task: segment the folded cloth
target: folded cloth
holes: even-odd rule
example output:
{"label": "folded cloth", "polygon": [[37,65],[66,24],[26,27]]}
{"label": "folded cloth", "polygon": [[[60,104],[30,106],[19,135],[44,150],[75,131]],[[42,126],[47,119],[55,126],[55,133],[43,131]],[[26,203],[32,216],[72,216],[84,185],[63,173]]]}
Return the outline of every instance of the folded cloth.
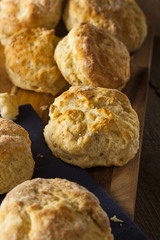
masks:
{"label": "folded cloth", "polygon": [[[68,164],[64,162],[53,156],[44,139],[43,132],[44,124],[37,114],[31,106],[32,105],[24,105],[19,107],[19,116],[15,122],[23,127],[28,131],[30,138],[32,142],[32,152],[36,163],[33,178],[41,177],[42,178],[64,178],[76,182],[81,185],[85,187],[97,196],[100,202],[102,207],[107,213],[110,218],[115,216],[119,219],[123,220],[123,222],[117,222],[111,221],[111,226],[113,235],[115,240],[146,240],[148,239],[144,234],[127,215],[123,211],[97,182],[83,169]],[[2,201],[5,195],[0,195],[0,202]]]}

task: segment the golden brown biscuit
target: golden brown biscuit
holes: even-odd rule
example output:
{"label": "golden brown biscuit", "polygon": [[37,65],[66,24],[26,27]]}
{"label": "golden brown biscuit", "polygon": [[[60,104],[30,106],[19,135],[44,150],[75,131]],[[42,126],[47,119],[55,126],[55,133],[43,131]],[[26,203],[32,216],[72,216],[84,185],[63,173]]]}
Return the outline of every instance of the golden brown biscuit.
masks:
{"label": "golden brown biscuit", "polygon": [[100,86],[98,87],[116,88],[120,90],[124,87],[130,76],[130,57],[127,49],[125,45],[117,39],[108,33],[94,26],[94,25],[82,23],[71,30],[68,35],[59,42],[55,50],[55,59],[60,70],[67,81],[72,85],[86,85],[95,87]]}
{"label": "golden brown biscuit", "polygon": [[102,209],[97,198],[93,194],[83,187],[73,182],[62,179],[42,179],[38,178],[30,181],[27,181],[21,184],[8,193],[1,206],[0,213],[0,239],[3,240],[74,240],[113,240],[113,237],[107,215]]}
{"label": "golden brown biscuit", "polygon": [[68,4],[67,4],[63,18],[66,26],[68,30],[72,29],[76,24],[83,22],[87,22],[93,24],[106,30],[115,36],[126,45],[129,51],[132,52],[140,48],[145,38],[147,33],[147,29],[146,20],[144,15],[142,11],[137,4],[135,0],[78,0],[80,1],[74,0],[68,0]]}
{"label": "golden brown biscuit", "polygon": [[55,27],[58,23],[60,19],[62,10],[62,0],[1,0],[0,3],[0,39],[2,44],[5,45],[8,40],[8,38],[16,32],[25,27],[32,28],[40,27],[44,27],[50,29]]}
{"label": "golden brown biscuit", "polygon": [[2,118],[0,118],[0,194],[6,193],[17,185],[21,183],[26,180],[30,179],[32,177],[35,163],[34,162],[31,151],[31,142],[29,138],[29,136],[26,130],[12,121]]}
{"label": "golden brown biscuit", "polygon": [[55,99],[54,103],[51,105],[49,114],[50,118],[48,125],[45,126],[44,133],[45,139],[49,147],[55,156],[70,164],[76,165],[83,168],[97,166],[112,166],[110,165],[120,166],[124,165],[135,156],[139,146],[139,123],[137,115],[131,106],[127,96],[117,90],[107,89],[103,88],[81,87],[72,87]]}
{"label": "golden brown biscuit", "polygon": [[38,28],[34,29],[24,29],[13,35],[8,43],[5,48],[6,64],[6,68],[8,72],[10,78],[13,83],[17,86],[24,89],[33,90],[37,92],[42,92],[51,93],[55,95],[59,93],[65,89],[68,85],[59,70],[53,57],[55,48],[59,40],[59,38],[55,36],[54,30],[49,30]]}
{"label": "golden brown biscuit", "polygon": [[17,96],[12,94],[8,94],[7,92],[3,93],[0,93],[0,112],[1,116],[7,119],[13,120],[17,118],[15,117],[19,114],[18,107],[19,107],[18,100]]}

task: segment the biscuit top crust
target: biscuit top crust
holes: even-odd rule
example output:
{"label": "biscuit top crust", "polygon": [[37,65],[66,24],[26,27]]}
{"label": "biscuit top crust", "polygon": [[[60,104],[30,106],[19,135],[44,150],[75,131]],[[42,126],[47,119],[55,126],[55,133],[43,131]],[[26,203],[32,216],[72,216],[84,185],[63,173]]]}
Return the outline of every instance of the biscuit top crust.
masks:
{"label": "biscuit top crust", "polygon": [[16,33],[12,36],[8,42],[5,47],[6,65],[11,81],[17,86],[27,89],[33,90],[41,92],[49,92],[55,95],[63,90],[68,84],[64,79],[58,68],[56,63],[54,59],[54,51],[56,46],[60,39],[55,34],[55,29],[48,30],[43,28],[35,28],[31,29],[25,28],[20,31]]}
{"label": "biscuit top crust", "polygon": [[[28,143],[32,143],[31,142],[28,136],[29,136],[26,130],[19,125],[15,123],[11,120],[6,119],[2,118],[0,118],[0,143],[1,141],[0,148],[3,153],[4,151],[3,147],[7,149],[7,147],[10,152],[9,145],[14,137],[17,142],[20,137],[23,145],[24,142],[23,139],[26,139],[27,144]],[[21,147],[17,145],[18,149],[19,148]]]}
{"label": "biscuit top crust", "polygon": [[113,89],[74,86],[56,98],[53,104],[51,105],[49,114],[50,118],[48,125],[45,126],[44,132],[45,138],[54,155],[71,164],[82,167],[105,166],[109,166],[113,165],[118,166],[123,166],[134,157],[139,147],[139,123],[137,115],[135,111],[132,107],[127,96],[117,90]]}
{"label": "biscuit top crust", "polygon": [[140,47],[147,33],[147,26],[145,17],[142,11],[137,4],[135,0],[78,0],[80,1],[74,0],[69,0],[63,17],[67,28],[69,30],[74,27],[77,23],[84,22],[91,23],[108,31],[115,36],[125,44],[130,52],[134,51]]}
{"label": "biscuit top crust", "polygon": [[21,239],[36,240],[71,240],[80,239],[84,240],[91,239],[99,240],[103,239],[108,240],[113,240],[113,236],[112,236],[107,215],[100,206],[98,200],[91,192],[77,184],[66,180],[55,178],[57,179],[42,179],[38,178],[31,181],[27,181],[13,189],[6,197],[2,203],[0,211],[0,226],[2,230],[0,233],[1,240],[17,240]]}
{"label": "biscuit top crust", "polygon": [[31,28],[40,27],[44,27],[49,29],[54,28],[57,24],[61,16],[62,6],[62,0],[1,0],[0,3],[0,38],[5,45],[5,43],[7,38],[12,35],[16,32],[23,28],[27,27]]}
{"label": "biscuit top crust", "polygon": [[[137,125],[137,122],[134,123],[131,119],[138,116],[132,107],[129,100],[127,96],[121,92],[115,89],[95,88],[87,86],[72,86],[69,90],[63,93],[55,99],[54,103],[51,105],[49,115],[51,120],[58,119],[59,124],[63,119],[64,115],[70,115],[73,110],[77,116],[79,111],[79,118],[81,117],[85,119],[88,126],[86,131],[92,131],[97,132],[100,128],[106,130],[113,127],[114,121],[120,120],[125,122],[129,122],[133,124],[133,125]],[[96,125],[96,119],[101,122]],[[106,116],[107,124],[104,120]],[[84,121],[81,123],[84,124]],[[76,113],[77,110],[77,115]]]}
{"label": "biscuit top crust", "polygon": [[[55,98],[54,102],[51,106],[50,112],[50,116],[52,119],[52,114],[55,109],[54,110],[55,107],[60,110],[63,114],[66,110],[72,107],[73,109],[75,108],[80,110],[82,108],[83,111],[87,114],[89,110],[92,111],[92,109],[98,110],[99,109],[104,107],[108,108],[118,115],[120,113],[122,114],[124,110],[126,114],[127,113],[130,113],[135,112],[132,108],[128,98],[126,95],[119,91],[115,89],[96,88],[88,86],[71,86],[68,91],[63,92],[59,97]],[[52,110],[53,107],[53,112]]]}
{"label": "biscuit top crust", "polygon": [[124,87],[130,76],[130,56],[128,51],[125,45],[113,36],[102,29],[98,28],[91,24],[82,23],[75,26],[69,33],[66,37],[59,42],[55,50],[55,58],[58,65],[62,73],[68,82],[72,85],[86,85],[96,87],[100,87],[115,88],[120,90]]}
{"label": "biscuit top crust", "polygon": [[[54,50],[56,46],[60,39],[55,35],[55,29],[49,30],[41,28],[35,28],[31,29],[25,28],[20,31],[12,36],[9,41],[5,48],[6,62],[11,71],[15,73],[20,74],[21,77],[25,79],[26,74],[32,70],[29,69],[33,69],[33,73],[31,74],[37,74],[37,76],[40,70],[40,72],[45,68],[53,68],[56,63],[53,57]],[[37,77],[36,76],[36,80],[41,78]],[[32,82],[32,79],[30,79],[30,82]]]}
{"label": "biscuit top crust", "polygon": [[[11,159],[16,156],[13,156],[19,153],[17,152],[31,152],[30,148],[31,142],[29,138],[28,132],[23,128],[19,125],[15,123],[11,120],[0,118],[0,161],[1,167],[5,168],[4,167],[3,163],[2,165],[3,160],[6,165],[7,165],[7,160],[8,162],[12,162],[8,160]],[[21,161],[22,159],[21,160],[19,159],[18,161]],[[8,166],[6,166],[7,169]]]}

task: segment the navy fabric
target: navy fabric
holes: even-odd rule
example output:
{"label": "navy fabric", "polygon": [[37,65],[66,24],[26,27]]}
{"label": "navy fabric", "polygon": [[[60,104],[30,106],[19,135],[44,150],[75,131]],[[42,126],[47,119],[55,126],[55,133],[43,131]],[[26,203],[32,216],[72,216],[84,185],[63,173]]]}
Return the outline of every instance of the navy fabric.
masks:
{"label": "navy fabric", "polygon": [[[115,240],[146,240],[148,239],[141,230],[140,230],[114,201],[98,183],[88,174],[85,170],[78,167],[72,166],[64,162],[53,156],[50,150],[45,142],[43,134],[44,124],[37,114],[30,105],[24,105],[19,107],[19,115],[16,121],[19,124],[27,130],[29,134],[30,138],[32,142],[32,151],[34,159],[36,163],[35,169],[34,173],[33,178],[41,177],[42,178],[56,178],[54,177],[64,178],[78,183],[86,188],[97,196],[103,209],[107,212],[109,218],[115,215],[120,219],[124,221],[123,223],[115,222],[111,221],[111,226],[112,230]],[[0,202],[2,201],[5,195],[0,195]],[[44,157],[38,157],[38,154],[42,154]]]}

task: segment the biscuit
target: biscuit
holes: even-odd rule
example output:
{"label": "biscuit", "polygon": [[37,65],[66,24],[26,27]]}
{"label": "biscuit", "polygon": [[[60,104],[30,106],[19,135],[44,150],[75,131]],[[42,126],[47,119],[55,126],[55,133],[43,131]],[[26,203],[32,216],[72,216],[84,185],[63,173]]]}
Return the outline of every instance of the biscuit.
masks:
{"label": "biscuit", "polygon": [[71,30],[68,35],[61,40],[56,47],[54,56],[58,66],[65,79],[72,85],[86,85],[96,87],[116,88],[120,90],[124,87],[130,76],[130,56],[126,47],[124,44],[107,32],[100,29],[93,25],[89,24],[82,23]]}
{"label": "biscuit", "polygon": [[29,179],[32,177],[35,163],[34,162],[31,151],[31,142],[29,138],[29,136],[26,130],[12,121],[13,120],[9,120],[2,118],[0,118],[0,194],[6,193],[16,186],[24,181]]}
{"label": "biscuit", "polygon": [[68,85],[67,81],[63,77],[58,68],[54,59],[54,51],[57,44],[59,40],[59,38],[55,36],[54,30],[48,30],[40,28],[34,29],[24,29],[13,35],[8,43],[5,48],[6,66],[10,79],[15,85],[21,88],[31,90],[38,92],[42,92],[49,93],[55,95],[63,91]]}
{"label": "biscuit", "polygon": [[24,239],[33,240],[91,240],[113,240],[113,235],[111,234],[111,230],[107,214],[102,209],[97,198],[89,191],[76,183],[63,179],[42,179],[38,178],[33,180],[24,182],[8,193],[1,206],[0,213],[0,239],[3,240],[26,240]]}
{"label": "biscuit", "polygon": [[21,29],[26,27],[29,28],[43,27],[48,29],[55,28],[59,21],[61,16],[62,8],[62,0],[1,0],[0,3],[0,39],[2,44],[5,45],[7,42],[9,37]]}
{"label": "biscuit", "polygon": [[7,119],[14,120],[15,120],[17,115],[19,114],[18,107],[19,107],[18,100],[17,96],[12,94],[8,94],[7,92],[5,93],[0,93],[0,112],[1,116]]}
{"label": "biscuit", "polygon": [[146,20],[144,14],[137,4],[135,0],[78,0],[80,1],[74,0],[68,0],[68,1],[63,18],[66,26],[69,31],[78,23],[85,22],[93,24],[106,30],[112,34],[125,44],[130,52],[132,52],[140,48],[146,36],[147,32],[147,27]]}
{"label": "biscuit", "polygon": [[74,86],[56,98],[53,104],[51,105],[49,114],[50,119],[44,130],[45,139],[49,147],[54,155],[66,162],[83,168],[87,168],[95,166],[109,166],[113,165],[118,166],[123,166],[134,157],[139,147],[139,123],[137,115],[131,106],[127,96],[115,89],[96,88],[84,86],[85,87]]}

